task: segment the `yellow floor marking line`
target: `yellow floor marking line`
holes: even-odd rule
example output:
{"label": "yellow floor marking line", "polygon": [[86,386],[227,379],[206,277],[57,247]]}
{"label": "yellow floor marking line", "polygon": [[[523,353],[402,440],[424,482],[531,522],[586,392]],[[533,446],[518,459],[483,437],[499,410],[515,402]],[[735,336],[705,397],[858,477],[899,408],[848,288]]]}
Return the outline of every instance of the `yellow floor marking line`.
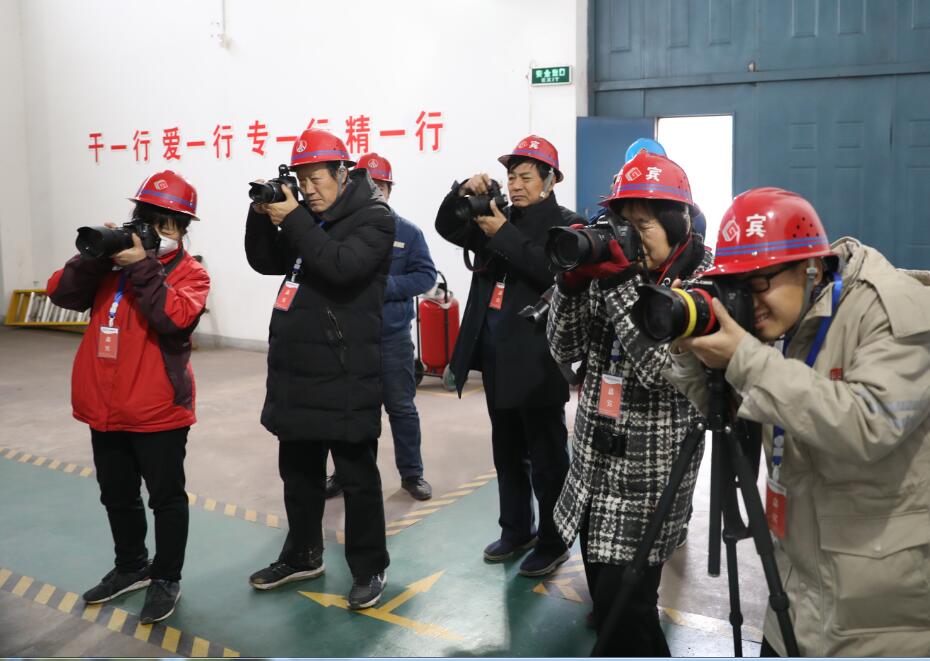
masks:
{"label": "yellow floor marking line", "polygon": [[48,584],[44,584],[34,599],[35,603],[43,605],[47,605],[56,588]]}
{"label": "yellow floor marking line", "polygon": [[134,638],[143,642],[148,642],[152,629],[152,624],[142,624],[141,622],[137,624],[135,631],[133,635]]}
{"label": "yellow floor marking line", "polygon": [[27,576],[23,576],[16,584],[12,591],[13,594],[17,596],[22,597],[32,584],[34,580],[33,578]]}
{"label": "yellow floor marking line", "polygon": [[78,599],[78,595],[73,592],[67,592],[60,601],[57,607],[58,610],[65,613],[71,613],[72,610]]}
{"label": "yellow floor marking line", "polygon": [[[355,611],[357,614],[375,619],[410,630],[418,635],[452,641],[460,641],[465,639],[458,634],[437,625],[417,621],[396,615],[392,611],[417,595],[429,591],[444,572],[439,572],[408,585],[407,589],[381,607]],[[347,610],[348,606],[346,599],[340,595],[306,592],[301,591],[300,594],[327,608],[332,606]]]}
{"label": "yellow floor marking line", "polygon": [[470,482],[458,486],[456,491],[445,493],[437,499],[424,502],[419,509],[412,510],[406,513],[399,515],[397,519],[387,522],[386,527],[386,536],[395,536],[412,525],[452,504],[456,503],[461,498],[474,492],[475,488],[485,485],[497,475],[495,471],[487,471]]}
{"label": "yellow floor marking line", "polygon": [[[13,595],[104,628],[118,635],[124,635],[146,643],[154,644],[171,653],[186,657],[239,657],[240,652],[212,642],[204,638],[187,634],[178,629],[158,623],[147,625],[142,625],[137,614],[106,604],[87,604],[80,600],[77,593],[61,590],[53,585],[36,580],[32,577],[17,574],[8,568],[0,567],[0,589]],[[61,593],[62,597],[58,599],[55,595]]]}
{"label": "yellow floor marking line", "polygon": [[113,612],[107,625],[107,628],[115,632],[120,632],[124,625],[128,616],[128,612],[118,608],[114,608]]}
{"label": "yellow floor marking line", "polygon": [[[198,506],[206,511],[215,512],[220,512],[224,515],[254,523],[262,524],[268,527],[281,528],[281,517],[275,514],[263,513],[232,503],[227,503],[200,495],[187,492],[188,502],[191,507]],[[0,447],[0,456],[39,467],[44,467],[50,470],[57,470],[64,465],[63,472],[86,478],[92,476],[95,472],[93,468],[73,463],[64,463],[58,460],[50,460],[44,456],[33,459],[33,454],[21,454],[22,450]],[[327,530],[323,532],[328,540],[336,540],[336,535],[334,531]]]}

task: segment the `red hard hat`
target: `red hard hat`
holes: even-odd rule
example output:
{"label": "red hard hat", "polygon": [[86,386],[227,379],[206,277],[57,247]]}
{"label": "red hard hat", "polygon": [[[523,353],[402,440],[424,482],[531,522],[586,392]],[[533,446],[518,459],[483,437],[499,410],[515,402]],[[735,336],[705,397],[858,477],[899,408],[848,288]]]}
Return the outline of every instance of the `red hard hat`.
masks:
{"label": "red hard hat", "polygon": [[170,170],[166,170],[152,175],[143,181],[135,195],[128,199],[149,204],[189,215],[194,220],[200,220],[196,217],[197,195],[195,188],[183,177]]}
{"label": "red hard hat", "polygon": [[327,131],[319,129],[308,129],[303,131],[293,145],[290,166],[293,168],[301,165],[335,161],[343,161],[348,167],[356,164],[351,160],[345,145],[341,139]]}
{"label": "red hard hat", "polygon": [[704,272],[705,276],[740,274],[776,264],[818,257],[826,257],[832,254],[826,233],[816,211],[810,203],[798,194],[778,188],[756,188],[738,195],[724,215],[719,231],[713,268]]}
{"label": "red hard hat", "polygon": [[675,201],[687,204],[692,208],[692,218],[696,213],[688,179],[683,169],[677,164],[664,156],[649,152],[644,149],[626,163],[615,178],[611,195],[599,204],[608,208],[612,202],[628,199],[650,199]]}
{"label": "red hard hat", "polygon": [[371,179],[393,184],[392,175],[392,169],[389,160],[373,152],[361,155],[355,169],[366,169]]}
{"label": "red hard hat", "polygon": [[557,149],[547,140],[536,135],[530,135],[520,141],[510,154],[505,154],[498,159],[506,168],[510,159],[519,156],[532,158],[548,165],[554,169],[556,183],[562,181],[563,175],[559,168],[559,162]]}

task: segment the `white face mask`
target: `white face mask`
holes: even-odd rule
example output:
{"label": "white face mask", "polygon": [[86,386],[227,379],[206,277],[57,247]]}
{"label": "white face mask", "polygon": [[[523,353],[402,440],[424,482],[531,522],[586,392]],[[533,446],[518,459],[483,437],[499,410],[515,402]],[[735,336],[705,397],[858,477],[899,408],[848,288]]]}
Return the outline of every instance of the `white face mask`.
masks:
{"label": "white face mask", "polygon": [[159,257],[170,253],[177,250],[179,244],[176,239],[166,237],[156,231],[160,239],[159,248],[158,246],[157,254]]}

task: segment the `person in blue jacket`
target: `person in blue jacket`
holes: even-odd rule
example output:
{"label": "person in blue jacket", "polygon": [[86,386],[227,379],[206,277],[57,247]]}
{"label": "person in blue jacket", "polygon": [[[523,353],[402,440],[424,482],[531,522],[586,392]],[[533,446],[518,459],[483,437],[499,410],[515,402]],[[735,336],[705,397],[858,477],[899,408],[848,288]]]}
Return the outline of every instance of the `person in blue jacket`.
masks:
{"label": "person in blue jacket", "polygon": [[[420,421],[414,401],[416,390],[416,380],[414,370],[414,347],[411,337],[411,323],[415,316],[413,298],[433,288],[436,282],[437,274],[422,231],[415,225],[393,212],[396,228],[392,259],[384,296],[382,335],[382,386],[384,407],[388,415],[394,443],[395,460],[401,479],[402,488],[418,501],[432,498],[432,488],[423,476]],[[375,153],[360,155],[356,169],[365,169],[387,202],[391,194],[393,183],[391,166],[387,159]],[[339,495],[342,489],[337,476],[334,472],[327,480],[327,499]]]}

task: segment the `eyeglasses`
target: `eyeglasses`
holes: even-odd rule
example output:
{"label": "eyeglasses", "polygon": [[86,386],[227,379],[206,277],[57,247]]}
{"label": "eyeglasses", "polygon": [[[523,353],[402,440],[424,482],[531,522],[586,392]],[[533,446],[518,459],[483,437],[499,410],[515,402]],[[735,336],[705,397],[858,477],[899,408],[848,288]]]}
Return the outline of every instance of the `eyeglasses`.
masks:
{"label": "eyeglasses", "polygon": [[752,293],[757,294],[767,292],[771,287],[771,280],[783,272],[793,269],[797,264],[793,262],[789,262],[773,272],[766,274],[758,274],[742,279],[741,282],[745,284]]}

